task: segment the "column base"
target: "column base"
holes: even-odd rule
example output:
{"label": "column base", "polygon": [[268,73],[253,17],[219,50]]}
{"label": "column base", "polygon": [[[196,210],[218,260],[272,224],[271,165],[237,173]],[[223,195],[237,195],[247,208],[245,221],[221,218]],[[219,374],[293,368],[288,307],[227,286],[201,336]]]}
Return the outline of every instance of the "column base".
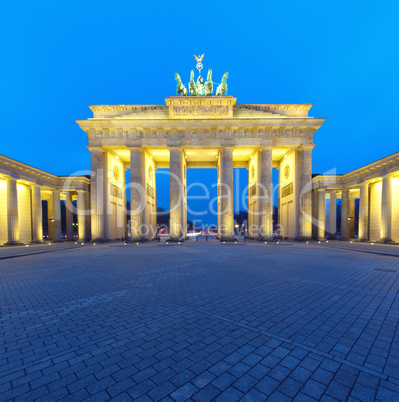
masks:
{"label": "column base", "polygon": [[[310,237],[299,237],[295,239],[299,242],[313,241],[312,240],[312,238]],[[328,240],[330,239],[326,239],[324,240]]]}
{"label": "column base", "polygon": [[10,241],[12,242],[8,242],[3,245],[10,246],[19,246],[24,244],[24,243],[17,241]]}
{"label": "column base", "polygon": [[227,237],[221,237],[220,242],[233,242],[237,243],[239,241],[233,237],[229,236],[230,237],[225,236]]}
{"label": "column base", "polygon": [[44,244],[47,242],[42,240],[36,240],[38,241],[33,241],[29,243],[31,244]]}
{"label": "column base", "polygon": [[390,238],[383,238],[378,241],[378,242],[383,243],[396,243]]}
{"label": "column base", "polygon": [[99,242],[99,243],[107,241],[103,238],[94,238],[96,239],[91,239],[90,242]]}
{"label": "column base", "polygon": [[169,237],[171,238],[167,240],[167,242],[174,243],[179,243],[177,242],[183,243],[185,241],[184,238],[173,237]]}
{"label": "column base", "polygon": [[259,237],[257,240],[257,241],[262,242],[270,242],[276,239],[277,242],[278,240],[279,239],[272,236],[262,236],[264,237]]}

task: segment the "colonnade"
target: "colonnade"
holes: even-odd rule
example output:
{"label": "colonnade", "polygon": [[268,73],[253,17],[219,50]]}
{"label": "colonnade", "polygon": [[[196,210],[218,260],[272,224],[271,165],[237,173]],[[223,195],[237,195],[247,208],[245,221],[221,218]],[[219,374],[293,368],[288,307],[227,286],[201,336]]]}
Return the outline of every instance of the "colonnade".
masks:
{"label": "colonnade", "polygon": [[[1,187],[0,200],[5,207],[5,215],[0,217],[2,221],[0,237],[2,243],[9,245],[17,245],[25,243],[39,243],[43,242],[43,210],[42,201],[46,199],[48,207],[47,209],[49,234],[48,239],[55,242],[63,240],[61,230],[61,191],[57,189],[52,189],[47,186],[42,186],[36,183],[23,181],[11,176],[7,177],[3,176],[0,180],[3,183]],[[79,241],[86,241],[89,237],[87,220],[89,220],[88,190],[78,190],[74,189],[73,191],[63,191],[66,204],[66,236],[65,240],[73,240],[73,197],[77,198],[78,235]]]}
{"label": "colonnade", "polygon": [[[323,239],[327,231],[331,236],[335,236],[337,231],[336,222],[336,202],[337,198],[341,198],[341,224],[340,239],[347,240],[355,237],[355,201],[357,198],[359,203],[358,216],[358,239],[364,241],[370,240],[384,242],[399,241],[399,226],[397,222],[399,215],[398,207],[399,195],[399,177],[398,172],[392,172],[376,178],[367,180],[358,184],[345,186],[344,182],[340,188],[321,188],[317,189],[317,209],[318,231],[317,235],[319,239]],[[329,218],[326,223],[326,198],[330,198]]]}
{"label": "colonnade", "polygon": [[[125,226],[115,229],[113,238],[111,231],[115,221],[110,203],[114,198],[110,186],[116,186],[124,191],[126,184],[130,187],[130,234],[133,241],[151,240],[157,235],[156,223],[156,188],[155,179],[150,176],[159,167],[170,167],[170,219],[169,226],[171,242],[184,240],[187,232],[187,208],[186,171],[190,162],[187,162],[187,148],[170,146],[162,150],[169,153],[168,162],[159,163],[153,159],[150,147],[136,146],[128,149],[130,162],[123,161],[109,149],[98,147],[91,148],[91,198],[92,218],[91,223],[92,241],[111,240],[127,235]],[[251,225],[257,228],[249,233],[249,237],[262,240],[271,239],[273,232],[273,146],[261,146],[254,148],[246,164],[241,163],[241,167],[247,167],[251,176],[249,180],[251,188],[248,195],[252,206],[248,212]],[[288,195],[295,207],[295,214],[290,215],[286,223],[296,229],[291,233],[286,233],[284,237],[311,239],[311,215],[312,208],[311,185],[311,156],[313,146],[305,146],[290,152],[289,158],[277,165],[282,170],[290,162],[291,175],[285,178],[287,184],[296,189]],[[212,162],[218,171],[218,228],[219,238],[223,241],[234,241],[234,221],[233,154],[236,147],[228,146],[221,146],[216,149],[216,162]],[[118,178],[111,172],[116,169],[124,170],[130,169],[130,183],[125,183],[123,177]],[[121,222],[126,222],[126,211],[123,210]]]}

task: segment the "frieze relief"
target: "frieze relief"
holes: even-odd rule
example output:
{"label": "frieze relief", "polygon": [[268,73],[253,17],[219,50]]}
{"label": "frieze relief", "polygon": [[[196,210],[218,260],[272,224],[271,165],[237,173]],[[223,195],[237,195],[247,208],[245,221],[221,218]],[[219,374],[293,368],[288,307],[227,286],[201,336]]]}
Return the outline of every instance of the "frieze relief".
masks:
{"label": "frieze relief", "polygon": [[172,116],[179,117],[194,116],[198,117],[203,116],[210,117],[216,116],[218,117],[229,116],[229,107],[221,105],[200,105],[178,106],[173,105]]}
{"label": "frieze relief", "polygon": [[[90,140],[97,140],[110,139],[114,140],[123,139],[206,139],[214,138],[217,139],[242,138],[255,139],[259,138],[266,139],[282,139],[299,138],[312,141],[315,129],[311,128],[289,128],[285,127],[273,128],[266,127],[258,128],[239,128],[213,129],[209,128],[199,129],[179,129],[175,130],[171,129],[155,128],[157,129],[141,128],[137,129],[105,127],[106,128],[92,128],[85,130]],[[309,141],[304,142],[309,143]]]}

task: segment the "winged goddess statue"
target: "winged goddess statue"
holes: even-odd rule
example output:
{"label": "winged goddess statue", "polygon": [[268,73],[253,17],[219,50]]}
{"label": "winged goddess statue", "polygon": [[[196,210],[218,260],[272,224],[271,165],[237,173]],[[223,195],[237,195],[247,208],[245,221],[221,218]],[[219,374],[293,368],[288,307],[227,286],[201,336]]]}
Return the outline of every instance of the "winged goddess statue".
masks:
{"label": "winged goddess statue", "polygon": [[201,71],[203,67],[202,61],[204,56],[204,54],[200,55],[202,56],[198,56],[194,55],[195,60],[196,58],[197,63],[196,67],[199,71],[199,74],[201,74]]}

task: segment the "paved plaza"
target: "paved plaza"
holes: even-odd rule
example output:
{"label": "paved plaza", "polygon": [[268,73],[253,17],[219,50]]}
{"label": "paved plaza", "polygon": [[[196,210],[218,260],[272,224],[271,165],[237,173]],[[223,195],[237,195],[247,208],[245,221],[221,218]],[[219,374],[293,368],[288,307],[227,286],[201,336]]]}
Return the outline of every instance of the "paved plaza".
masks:
{"label": "paved plaza", "polygon": [[0,249],[1,319],[0,400],[95,400],[236,401],[287,400],[390,401],[399,400],[399,340],[398,333],[399,305],[398,294],[399,248],[334,242],[328,244],[306,243],[263,244],[255,242],[229,244],[191,241],[181,245],[147,244],[62,244]]}

